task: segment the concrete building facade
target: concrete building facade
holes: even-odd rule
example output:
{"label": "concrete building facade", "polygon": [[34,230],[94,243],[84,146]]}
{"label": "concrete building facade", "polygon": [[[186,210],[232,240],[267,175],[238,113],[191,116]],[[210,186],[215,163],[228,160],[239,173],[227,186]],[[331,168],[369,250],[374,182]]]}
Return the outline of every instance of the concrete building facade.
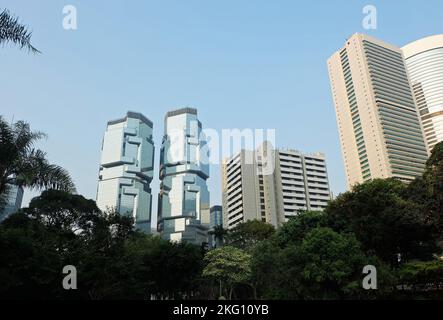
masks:
{"label": "concrete building facade", "polygon": [[423,135],[421,123],[401,49],[369,36],[361,34],[355,34],[347,40],[344,47],[330,57],[327,62],[336,114],[348,186],[376,178],[394,177],[407,182],[422,174],[427,158],[427,149]]}
{"label": "concrete building facade", "polygon": [[269,223],[276,227],[280,226],[291,217],[297,215],[300,211],[311,210],[322,211],[331,197],[325,159],[324,155],[320,153],[310,154],[304,154],[296,150],[282,150],[274,149],[269,143],[265,143],[255,151],[243,150],[230,159],[225,160],[222,167],[223,219],[224,228],[231,229],[239,223],[254,219]]}

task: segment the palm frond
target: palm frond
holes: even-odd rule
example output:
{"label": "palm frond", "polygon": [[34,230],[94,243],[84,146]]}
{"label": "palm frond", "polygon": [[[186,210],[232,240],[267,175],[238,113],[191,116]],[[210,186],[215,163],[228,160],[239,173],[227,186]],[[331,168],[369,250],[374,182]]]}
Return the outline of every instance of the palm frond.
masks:
{"label": "palm frond", "polygon": [[13,134],[13,133],[10,126],[9,125],[4,119],[1,115],[0,117],[0,146],[7,142],[12,140]]}
{"label": "palm frond", "polygon": [[39,170],[39,174],[37,179],[38,183],[42,185],[45,189],[55,189],[69,192],[73,193],[77,191],[76,190],[72,179],[67,171],[63,168],[57,165],[46,163],[44,165],[40,166]]}
{"label": "palm frond", "polygon": [[29,124],[23,121],[17,121],[13,126],[14,142],[13,142],[18,150],[19,150],[23,153],[27,153],[31,151],[36,141],[37,141],[43,138],[47,138],[47,135],[39,131],[31,131]]}
{"label": "palm frond", "polygon": [[[14,138],[14,133],[9,124],[5,121],[3,117],[0,116],[0,179],[5,179],[7,174],[7,168],[13,161],[16,157],[17,151],[13,142]],[[0,180],[0,194],[1,194],[3,185]]]}
{"label": "palm frond", "polygon": [[76,192],[75,186],[68,172],[63,168],[57,165],[50,164],[46,158],[46,153],[38,149],[30,152],[27,157],[23,159],[23,162],[19,164],[16,176],[17,183],[25,187],[33,189],[55,189],[70,192]]}
{"label": "palm frond", "polygon": [[8,10],[4,9],[0,14],[0,44],[5,44],[10,42],[17,45],[22,49],[26,49],[34,53],[39,53],[41,52],[31,44],[31,40],[32,32],[27,29],[27,27],[19,22],[17,17],[11,16]]}

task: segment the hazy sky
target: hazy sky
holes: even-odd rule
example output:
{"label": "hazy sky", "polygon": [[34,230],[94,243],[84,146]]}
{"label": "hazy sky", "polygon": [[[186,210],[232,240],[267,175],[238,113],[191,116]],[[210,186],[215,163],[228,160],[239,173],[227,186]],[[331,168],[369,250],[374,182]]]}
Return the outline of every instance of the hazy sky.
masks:
{"label": "hazy sky", "polygon": [[[127,110],[139,111],[153,121],[156,146],[155,179],[152,184],[155,214],[158,188],[158,160],[165,113],[169,110],[186,106],[196,107],[204,127],[220,130],[224,128],[276,129],[276,143],[278,147],[289,147],[306,152],[322,151],[326,154],[330,183],[335,195],[346,189],[344,171],[326,64],[327,58],[342,46],[347,38],[355,32],[367,33],[398,46],[425,36],[443,32],[442,1],[265,1],[214,0],[140,1],[42,1],[0,0],[0,9],[8,8],[33,30],[32,42],[43,54],[33,55],[9,46],[0,49],[0,113],[9,119],[30,121],[32,128],[46,132],[50,137],[39,145],[46,150],[51,161],[67,168],[75,180],[78,191],[86,197],[95,199],[96,192],[101,142],[107,121],[124,116]],[[362,28],[363,8],[367,3],[377,7],[377,30],[366,30]],[[221,203],[219,167],[213,166],[209,182],[212,205]],[[63,7],[70,4],[77,8],[77,30],[63,30]],[[35,194],[27,192],[23,205]]]}

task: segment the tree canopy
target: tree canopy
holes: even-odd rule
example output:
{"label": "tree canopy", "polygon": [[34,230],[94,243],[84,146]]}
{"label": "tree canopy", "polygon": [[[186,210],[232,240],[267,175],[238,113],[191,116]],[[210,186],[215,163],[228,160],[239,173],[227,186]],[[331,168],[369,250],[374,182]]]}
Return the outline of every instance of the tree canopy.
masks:
{"label": "tree canopy", "polygon": [[249,220],[247,221],[236,225],[233,229],[229,231],[226,237],[227,239],[227,244],[243,249],[249,249],[259,242],[268,238],[274,234],[275,230],[273,225],[256,220]]}
{"label": "tree canopy", "polygon": [[206,253],[204,260],[206,264],[203,271],[203,276],[215,280],[220,283],[220,295],[223,291],[223,285],[229,288],[229,298],[231,298],[233,286],[237,284],[244,283],[248,281],[251,275],[251,256],[242,250],[231,246],[225,246],[223,247],[214,249]]}
{"label": "tree canopy", "polygon": [[433,236],[435,226],[426,218],[426,214],[420,205],[405,197],[408,186],[395,179],[375,179],[355,186],[352,190],[339,195],[335,200],[331,201],[325,211],[328,219],[328,224],[335,230],[339,232],[352,232],[361,243],[364,250],[375,253],[382,260],[394,264],[399,254],[403,260],[418,258],[429,259],[436,250],[435,241]]}

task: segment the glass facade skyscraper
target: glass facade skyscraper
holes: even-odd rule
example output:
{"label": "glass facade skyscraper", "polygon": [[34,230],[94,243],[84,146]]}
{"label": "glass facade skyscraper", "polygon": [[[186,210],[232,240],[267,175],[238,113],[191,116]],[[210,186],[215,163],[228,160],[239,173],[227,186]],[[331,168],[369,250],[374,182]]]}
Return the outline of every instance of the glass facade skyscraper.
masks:
{"label": "glass facade skyscraper", "polygon": [[214,231],[216,227],[223,227],[223,210],[222,206],[218,205],[217,205],[210,207],[210,230],[208,238],[209,244],[211,248],[219,247],[223,245],[223,241],[222,237],[216,235]]}
{"label": "glass facade skyscraper", "polygon": [[158,208],[158,229],[164,239],[179,242],[183,241],[199,244],[207,241],[207,233],[209,222],[209,193],[206,182],[209,177],[208,148],[205,136],[203,132],[201,123],[197,117],[197,110],[192,108],[184,108],[175,111],[167,112],[165,119],[165,134],[163,138],[160,157],[160,168],[159,177],[161,181]]}
{"label": "glass facade skyscraper", "polygon": [[223,226],[223,213],[222,206],[218,205],[214,206],[212,206],[210,210],[210,227],[213,228],[217,226]]}
{"label": "glass facade skyscraper", "polygon": [[2,211],[0,213],[0,222],[6,219],[7,217],[16,212],[21,208],[22,201],[24,192],[23,187],[13,184],[9,185],[8,186],[8,190],[7,201],[6,205]]}
{"label": "glass facade skyscraper", "polygon": [[152,122],[140,113],[128,112],[124,118],[108,122],[106,131],[103,139],[97,196],[97,206],[104,211],[114,209],[122,215],[130,215],[134,217],[136,227],[145,232],[151,232],[151,218],[152,198],[150,186],[153,176],[154,150],[154,143],[152,137],[153,126]]}

